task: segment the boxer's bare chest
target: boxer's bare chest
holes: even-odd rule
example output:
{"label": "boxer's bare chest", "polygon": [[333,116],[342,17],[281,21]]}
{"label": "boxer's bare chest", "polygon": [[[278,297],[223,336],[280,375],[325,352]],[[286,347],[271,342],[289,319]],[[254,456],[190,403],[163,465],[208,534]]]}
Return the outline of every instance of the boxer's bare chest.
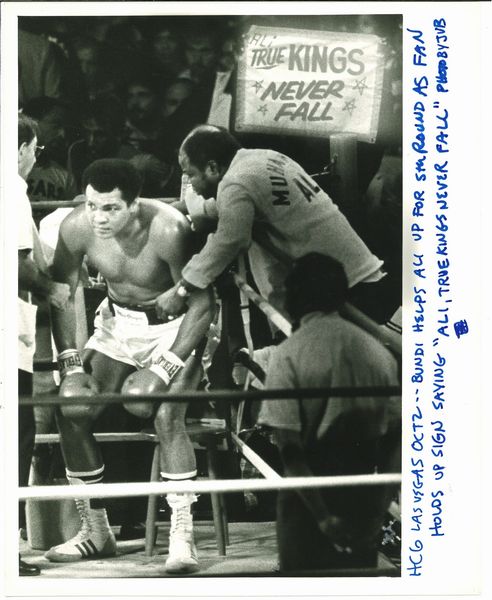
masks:
{"label": "boxer's bare chest", "polygon": [[158,290],[163,291],[172,285],[172,280],[168,264],[159,254],[157,246],[158,241],[151,237],[147,229],[129,238],[122,240],[93,238],[88,247],[86,253],[90,265],[99,272],[112,287],[117,286],[127,290],[139,287],[145,296],[147,290]]}

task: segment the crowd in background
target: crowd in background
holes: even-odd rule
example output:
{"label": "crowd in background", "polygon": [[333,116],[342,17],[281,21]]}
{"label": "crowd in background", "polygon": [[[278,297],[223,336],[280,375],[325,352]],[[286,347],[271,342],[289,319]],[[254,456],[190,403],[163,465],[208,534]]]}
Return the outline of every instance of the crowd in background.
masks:
{"label": "crowd in background", "polygon": [[[84,168],[96,158],[115,157],[130,159],[145,173],[145,185],[142,195],[148,197],[177,197],[180,191],[180,174],[177,159],[177,150],[185,136],[195,125],[212,120],[211,107],[217,73],[232,73],[224,92],[235,95],[235,71],[244,35],[251,24],[282,26],[379,34],[384,41],[385,61],[385,90],[377,144],[367,148],[361,147],[360,188],[363,193],[378,169],[383,153],[399,154],[401,142],[401,34],[398,15],[373,16],[293,17],[278,16],[193,17],[93,17],[21,18],[19,36],[19,104],[23,111],[40,122],[39,144],[45,147],[29,180],[29,196],[31,200],[68,200],[81,192],[80,181]],[[300,162],[311,173],[322,171],[329,158],[329,141],[325,139],[241,134],[238,138],[245,147],[270,147],[284,152]],[[234,116],[228,124],[234,134]]]}

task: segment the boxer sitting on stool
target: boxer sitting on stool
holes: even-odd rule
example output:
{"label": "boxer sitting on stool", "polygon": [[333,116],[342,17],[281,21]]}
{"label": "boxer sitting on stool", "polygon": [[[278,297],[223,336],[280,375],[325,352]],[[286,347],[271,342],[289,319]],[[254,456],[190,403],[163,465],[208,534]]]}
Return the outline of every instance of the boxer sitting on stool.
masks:
{"label": "boxer sitting on stool", "polygon": [[[127,160],[103,159],[91,164],[82,176],[86,202],[72,211],[61,224],[52,272],[55,280],[68,283],[72,291],[72,299],[65,310],[53,309],[53,334],[57,348],[61,381],[60,394],[64,397],[120,392],[128,396],[173,390],[196,388],[201,376],[201,362],[192,353],[206,333],[213,317],[214,299],[211,289],[189,292],[183,285],[180,290],[188,305],[184,315],[166,315],[160,308],[160,295],[179,281],[182,268],[192,254],[190,226],[184,216],[171,207],[158,201],[139,199],[140,179],[136,170]],[[58,412],[58,424],[68,480],[73,484],[102,482],[104,471],[101,454],[92,433],[92,425],[105,406],[67,403]],[[193,448],[185,429],[186,404],[162,402],[155,415],[155,427],[161,443],[161,477],[173,481],[193,478],[196,474],[196,461]],[[49,560],[59,562],[114,555],[116,547],[102,500],[76,500],[82,523],[81,530],[74,538],[49,550],[46,555]],[[75,310],[73,298],[84,257],[107,281],[108,295],[96,312],[94,334],[87,343],[83,362],[75,347]],[[169,494],[165,497],[172,510],[169,550],[166,566],[168,572],[191,572],[198,568],[192,528],[191,505],[196,499],[195,494]],[[145,418],[154,415],[154,403],[128,403],[123,405],[132,413]]]}

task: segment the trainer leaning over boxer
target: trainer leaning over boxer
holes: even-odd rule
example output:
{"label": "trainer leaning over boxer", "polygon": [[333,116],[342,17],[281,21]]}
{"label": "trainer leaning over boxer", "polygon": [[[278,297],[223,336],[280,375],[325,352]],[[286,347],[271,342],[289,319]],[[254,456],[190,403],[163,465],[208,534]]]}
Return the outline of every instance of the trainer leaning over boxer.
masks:
{"label": "trainer leaning over boxer", "polygon": [[[158,316],[162,294],[178,282],[183,267],[191,255],[191,230],[186,218],[169,205],[153,200],[143,200],[138,197],[141,183],[136,169],[127,161],[116,159],[101,159],[89,166],[82,177],[86,201],[67,216],[61,225],[54,259],[53,272],[55,280],[68,283],[73,293],[67,309],[53,311],[53,333],[58,352],[62,396],[94,395],[100,392],[121,392],[128,395],[164,392],[172,386],[173,390],[196,388],[201,376],[201,361],[191,353],[200,344],[213,318],[214,298],[210,287],[190,293],[183,287],[178,290],[184,300],[180,310],[163,321]],[[93,483],[103,481],[104,468],[100,451],[92,433],[93,422],[104,409],[104,405],[64,404],[58,414],[58,424],[69,483]],[[186,404],[162,402],[155,415],[155,427],[161,443],[161,478],[172,480],[190,479],[196,475],[196,462],[193,447],[185,430]],[[71,561],[115,554],[116,547],[102,500],[76,500],[82,523],[81,530],[74,538],[49,550],[46,555],[51,561]],[[87,342],[83,360],[75,348],[75,310],[73,298],[84,256],[107,282],[108,295],[96,312],[94,335]],[[172,510],[169,550],[166,566],[168,572],[191,572],[198,568],[192,526],[191,505],[196,499],[195,494],[167,494],[166,499]],[[143,417],[152,416],[155,404],[129,403],[124,405],[131,412]]]}
{"label": "trainer leaning over boxer", "polygon": [[285,312],[285,297],[284,282],[289,269],[289,262],[309,252],[319,252],[339,260],[346,271],[351,292],[367,301],[360,302],[359,307],[370,315],[369,304],[380,301],[374,286],[386,276],[381,267],[383,262],[371,252],[330,198],[297,163],[285,155],[270,149],[243,149],[235,138],[225,129],[208,125],[195,127],[185,139],[180,148],[179,161],[195,192],[205,198],[205,211],[218,214],[217,230],[209,236],[205,245],[184,267],[181,280],[160,298],[159,306],[165,313],[174,314],[182,308],[184,301],[180,291],[184,287],[189,291],[206,288],[243,251],[248,251],[252,273],[261,294],[279,310]]}

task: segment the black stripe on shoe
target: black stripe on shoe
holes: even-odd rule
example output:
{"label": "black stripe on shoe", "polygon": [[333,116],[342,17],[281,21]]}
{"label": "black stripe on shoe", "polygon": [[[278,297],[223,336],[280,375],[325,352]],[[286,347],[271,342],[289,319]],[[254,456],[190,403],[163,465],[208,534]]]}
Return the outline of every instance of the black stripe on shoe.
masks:
{"label": "black stripe on shoe", "polygon": [[87,554],[87,556],[89,556],[94,553],[93,550],[89,544],[85,540],[81,542],[81,544],[85,550]]}
{"label": "black stripe on shoe", "polygon": [[86,543],[90,550],[93,554],[97,554],[98,552],[98,551],[95,545],[90,538],[84,543]]}
{"label": "black stripe on shoe", "polygon": [[80,553],[82,557],[86,557],[88,554],[86,549],[80,544],[75,544],[75,546],[78,550]]}

